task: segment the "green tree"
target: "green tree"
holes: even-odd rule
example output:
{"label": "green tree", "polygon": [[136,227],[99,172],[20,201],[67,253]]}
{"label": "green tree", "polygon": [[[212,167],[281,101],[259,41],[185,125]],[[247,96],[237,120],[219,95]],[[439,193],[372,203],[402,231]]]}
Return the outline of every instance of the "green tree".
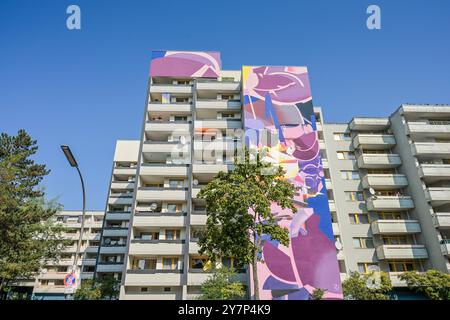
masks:
{"label": "green tree", "polygon": [[352,300],[389,300],[390,298],[388,294],[392,289],[392,285],[389,277],[386,273],[373,271],[367,274],[361,274],[357,272],[352,272],[348,278],[343,281],[342,285],[345,299]]}
{"label": "green tree", "polygon": [[294,186],[284,178],[284,171],[280,166],[272,168],[271,164],[260,161],[262,155],[258,153],[252,154],[245,148],[236,159],[234,171],[228,172],[219,172],[212,181],[200,191],[198,197],[206,200],[207,221],[205,233],[199,238],[200,254],[206,254],[213,262],[219,257],[233,257],[242,264],[251,264],[253,272],[255,299],[259,301],[258,279],[256,267],[258,260],[264,262],[260,259],[262,246],[261,239],[262,234],[269,235],[271,239],[279,241],[282,245],[289,246],[288,230],[279,226],[270,209],[270,205],[273,201],[283,208],[288,208],[296,212],[293,201],[295,190]]}
{"label": "green tree", "polygon": [[312,299],[315,300],[322,300],[327,290],[319,288],[317,288],[313,291],[312,295]]}
{"label": "green tree", "polygon": [[75,291],[74,295],[74,299],[77,300],[97,300],[101,299],[101,290],[99,286],[94,285],[94,284],[93,280],[83,280],[81,283],[80,287]]}
{"label": "green tree", "polygon": [[414,272],[405,272],[399,276],[400,279],[406,282],[410,290],[418,292],[423,294],[427,297],[432,300],[450,300],[450,275],[446,273],[441,272],[437,270],[429,270],[422,274]]}
{"label": "green tree", "polygon": [[74,296],[74,300],[94,300],[107,299],[111,300],[115,298],[119,295],[120,284],[119,280],[115,279],[113,275],[106,275],[100,278],[96,278],[95,280],[83,280],[80,287],[75,291]]}
{"label": "green tree", "polygon": [[233,269],[229,269],[223,267],[218,269],[214,269],[212,274],[207,280],[202,283],[201,288],[202,295],[198,298],[201,300],[226,300],[241,299],[245,297],[246,293],[244,285],[240,282],[236,280],[237,276]]}
{"label": "green tree", "polygon": [[106,275],[96,281],[100,289],[101,293],[101,298],[104,299],[109,299],[109,300],[117,298],[119,294],[120,286],[120,280],[118,280],[112,275]]}
{"label": "green tree", "polygon": [[10,136],[4,132],[0,136],[0,296],[10,286],[17,280],[31,278],[39,271],[45,261],[56,260],[59,256],[66,243],[62,238],[61,232],[65,229],[60,225],[51,219],[61,207],[54,202],[46,202],[44,198],[45,194],[39,185],[42,180],[49,172],[44,165],[35,163],[31,158],[38,150],[36,143],[24,130],[20,130],[16,136]]}

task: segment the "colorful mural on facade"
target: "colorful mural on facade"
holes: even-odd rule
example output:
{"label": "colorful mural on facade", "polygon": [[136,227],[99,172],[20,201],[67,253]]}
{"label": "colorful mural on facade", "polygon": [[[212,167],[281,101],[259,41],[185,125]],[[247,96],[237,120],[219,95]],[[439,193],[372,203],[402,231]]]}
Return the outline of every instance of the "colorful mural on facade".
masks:
{"label": "colorful mural on facade", "polygon": [[[294,199],[297,210],[295,214],[290,210],[284,210],[273,203],[271,208],[280,225],[289,228],[290,244],[287,248],[267,236],[263,236],[263,249],[262,256],[264,263],[260,261],[257,265],[260,299],[292,300],[309,300],[313,291],[317,288],[326,289],[324,299],[342,299],[342,291],[334,238],[317,133],[307,68],[303,67],[280,67],[262,66],[256,67],[242,66],[244,104],[243,108],[246,134],[246,145],[266,152],[265,160],[283,166],[286,171],[286,177],[299,189]],[[263,131],[269,132],[276,137],[275,142],[263,143]]]}
{"label": "colorful mural on facade", "polygon": [[184,51],[152,51],[152,56],[150,69],[152,77],[172,77],[182,77],[211,78],[215,78],[219,77],[221,68],[221,60],[219,52],[206,52]]}

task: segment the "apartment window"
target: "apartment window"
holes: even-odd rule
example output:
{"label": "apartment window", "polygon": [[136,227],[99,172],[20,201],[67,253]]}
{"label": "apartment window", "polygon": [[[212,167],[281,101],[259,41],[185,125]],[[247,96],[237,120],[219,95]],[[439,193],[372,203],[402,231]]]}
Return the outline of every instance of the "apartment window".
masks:
{"label": "apartment window", "polygon": [[141,287],[141,292],[144,293],[148,292],[148,287]]}
{"label": "apartment window", "polygon": [[157,260],[155,259],[134,259],[132,265],[132,269],[137,270],[152,270],[156,269]]}
{"label": "apartment window", "polygon": [[364,197],[363,192],[350,191],[346,191],[345,194],[345,199],[348,201],[364,201]]}
{"label": "apartment window", "polygon": [[164,287],[163,290],[165,292],[171,292],[171,287]]}
{"label": "apartment window", "polygon": [[174,121],[187,121],[187,116],[174,116]]}
{"label": "apartment window", "polygon": [[387,236],[382,238],[384,244],[387,245],[400,245],[409,244],[410,242],[408,237],[406,236]]}
{"label": "apartment window", "polygon": [[181,204],[167,204],[167,208],[168,212],[180,212],[182,207]]}
{"label": "apartment window", "polygon": [[389,270],[392,272],[398,272],[413,271],[417,271],[417,269],[415,263],[410,261],[390,261],[389,264]]}
{"label": "apartment window", "polygon": [[166,232],[166,239],[169,240],[176,240],[180,238],[180,230],[174,229],[167,229]]}
{"label": "apartment window", "polygon": [[353,238],[354,249],[355,248],[374,248],[373,238],[358,237],[355,237],[357,238]]}
{"label": "apartment window", "polygon": [[369,219],[367,214],[361,213],[351,213],[353,214],[349,214],[350,222],[352,224],[367,224],[369,223]]}
{"label": "apartment window", "polygon": [[205,258],[192,258],[191,261],[191,266],[189,266],[193,269],[202,269],[207,262],[207,259]]}
{"label": "apartment window", "polygon": [[178,80],[177,79],[176,84],[181,85],[189,85],[189,80]]}
{"label": "apartment window", "polygon": [[178,258],[163,258],[163,269],[166,270],[174,270],[178,269]]}
{"label": "apartment window", "polygon": [[222,77],[221,80],[223,82],[234,82],[234,78],[232,77]]}
{"label": "apartment window", "polygon": [[339,133],[335,133],[333,134],[334,138],[334,140],[339,141],[347,141],[351,140],[351,134],[346,132],[343,132]]}
{"label": "apartment window", "polygon": [[221,97],[222,100],[232,100],[234,97],[234,95],[226,94],[222,94]]}
{"label": "apartment window", "polygon": [[382,220],[400,220],[404,219],[404,217],[403,213],[397,212],[379,212],[378,214],[378,218]]}
{"label": "apartment window", "polygon": [[169,180],[169,186],[172,188],[180,188],[184,187],[184,180]]}
{"label": "apartment window", "polygon": [[55,280],[54,284],[57,286],[63,286],[64,284],[64,280],[60,279],[56,280]]}
{"label": "apartment window", "polygon": [[368,169],[367,172],[369,174],[395,174],[395,170],[389,169]]}
{"label": "apartment window", "polygon": [[377,263],[372,263],[362,262],[364,263],[359,263],[357,264],[358,268],[358,270],[360,273],[364,273],[366,274],[379,269]]}
{"label": "apartment window", "polygon": [[140,238],[143,240],[158,240],[159,238],[159,232],[141,232],[140,234]]}
{"label": "apartment window", "polygon": [[46,286],[50,283],[49,282],[46,278],[45,280],[40,280],[40,284],[44,286]]}
{"label": "apartment window", "polygon": [[346,151],[339,151],[338,150],[337,155],[338,160],[353,160],[355,159],[355,155],[354,152]]}
{"label": "apartment window", "polygon": [[330,175],[329,169],[324,169],[324,175],[325,179],[330,179],[331,178]]}
{"label": "apartment window", "polygon": [[345,180],[358,180],[360,179],[359,172],[357,171],[343,170],[345,171],[341,171],[341,178]]}

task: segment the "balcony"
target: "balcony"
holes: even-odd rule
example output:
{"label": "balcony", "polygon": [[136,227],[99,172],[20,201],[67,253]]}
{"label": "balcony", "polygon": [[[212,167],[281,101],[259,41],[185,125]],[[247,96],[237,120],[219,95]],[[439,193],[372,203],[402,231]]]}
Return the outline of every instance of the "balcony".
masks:
{"label": "balcony", "polygon": [[426,182],[433,182],[441,180],[449,180],[450,178],[450,164],[421,164],[419,167],[419,174],[422,179]]}
{"label": "balcony", "polygon": [[224,92],[234,92],[239,93],[240,91],[241,85],[240,87],[240,82],[214,81],[198,81],[196,85],[197,90],[200,91],[215,91],[223,93]]}
{"label": "balcony", "polygon": [[125,279],[125,286],[180,286],[182,279],[182,270],[134,270],[128,269]]}
{"label": "balcony", "polygon": [[106,217],[105,219],[109,221],[126,221],[130,219],[131,213],[129,212],[107,212]]}
{"label": "balcony", "polygon": [[118,237],[126,237],[128,234],[128,228],[106,228],[104,229],[103,230],[103,237],[109,237],[107,236]]}
{"label": "balcony", "polygon": [[355,149],[359,148],[366,149],[378,149],[380,150],[385,149],[389,149],[396,145],[396,141],[393,135],[375,134],[357,134],[353,141],[353,145]]}
{"label": "balcony", "polygon": [[441,248],[442,254],[446,256],[450,256],[450,240],[448,239],[444,239],[446,240],[441,240]]}
{"label": "balcony", "polygon": [[99,273],[106,272],[104,273],[111,272],[122,272],[124,267],[124,266],[123,262],[99,262],[97,266],[97,272],[101,272]]}
{"label": "balcony", "polygon": [[439,212],[434,214],[433,219],[434,226],[441,229],[450,229],[450,213]]}
{"label": "balcony", "polygon": [[228,111],[240,111],[241,109],[241,103],[240,101],[232,100],[227,100],[207,99],[196,100],[196,109],[199,110],[207,110]]}
{"label": "balcony", "polygon": [[148,105],[148,111],[150,112],[163,113],[170,113],[187,114],[191,112],[191,104],[187,103],[162,103],[150,102]]}
{"label": "balcony", "polygon": [[50,294],[48,293],[55,294],[64,294],[65,292],[65,287],[64,285],[58,286],[59,285],[54,286],[40,285],[36,285],[33,290],[33,294]]}
{"label": "balcony", "polygon": [[183,94],[192,94],[193,90],[191,85],[187,85],[167,84],[152,84],[150,87],[150,93],[162,93]]}
{"label": "balcony", "polygon": [[115,167],[113,171],[113,174],[116,175],[121,175],[134,176],[136,173],[136,167],[132,168],[133,167]]}
{"label": "balcony", "polygon": [[[188,275],[188,285],[196,286],[200,286],[203,282],[210,278],[213,274],[212,272],[205,272],[201,269],[190,269]],[[237,273],[236,276],[236,281],[242,282],[243,284],[247,283],[247,274],[245,273]]]}
{"label": "balcony", "polygon": [[353,118],[350,123],[349,126],[350,130],[360,131],[377,130],[384,130],[390,127],[390,122],[388,118]]}
{"label": "balcony", "polygon": [[145,153],[163,153],[168,154],[173,153],[178,155],[180,153],[188,154],[190,150],[190,146],[188,143],[184,145],[176,141],[172,142],[154,141],[146,141],[143,145],[142,152]]}
{"label": "balcony", "polygon": [[395,154],[363,154],[358,156],[357,160],[359,168],[370,169],[384,169],[395,168],[401,165],[401,159],[399,155]]}
{"label": "balcony", "polygon": [[213,141],[203,141],[199,140],[194,142],[194,151],[196,157],[201,157],[203,153],[209,154],[213,151],[221,151],[225,154],[233,155],[237,147],[243,143],[239,140],[229,139],[217,139]]}
{"label": "balcony", "polygon": [[173,213],[169,214],[159,213],[149,213],[144,215],[140,213],[136,213],[133,219],[133,227],[146,227],[150,226],[155,227],[184,227],[186,217],[181,213]]}
{"label": "balcony", "polygon": [[450,121],[434,121],[436,122],[431,121],[430,123],[422,122],[408,122],[407,127],[407,132],[413,139],[428,138],[428,137],[433,138],[445,138],[450,137]]}
{"label": "balcony", "polygon": [[406,104],[401,106],[400,110],[399,110],[401,114],[407,115],[411,115],[419,117],[427,117],[432,113],[434,117],[439,117],[448,118],[450,115],[450,110],[449,105],[430,105],[432,104],[420,105]]}
{"label": "balcony", "polygon": [[371,223],[372,234],[381,234],[385,235],[392,234],[411,234],[420,233],[421,231],[420,223],[416,220],[391,220],[385,219],[387,220],[378,220]]}
{"label": "balcony", "polygon": [[234,169],[234,165],[232,164],[217,163],[213,164],[205,163],[195,163],[193,166],[193,173],[196,174],[216,174],[220,172],[221,171],[226,172],[230,171]]}
{"label": "balcony", "polygon": [[423,245],[414,245],[409,244],[405,245],[382,245],[377,247],[376,251],[379,260],[402,259],[427,259],[428,255],[426,247]]}
{"label": "balcony", "polygon": [[433,206],[439,206],[450,203],[450,187],[430,187],[425,190],[425,196],[428,202]]}
{"label": "balcony", "polygon": [[446,159],[450,159],[450,143],[434,142],[416,142],[411,145],[413,155],[417,157],[428,157]]}
{"label": "balcony", "polygon": [[196,120],[195,123],[195,128],[198,129],[204,128],[207,129],[211,128],[218,129],[242,129],[242,122],[240,118],[228,118],[226,119],[210,119]]}
{"label": "balcony", "polygon": [[414,208],[414,203],[410,196],[380,196],[376,198],[372,198],[367,200],[367,207],[368,211],[404,211],[409,210]]}
{"label": "balcony", "polygon": [[127,252],[127,248],[125,244],[121,245],[118,245],[108,246],[104,244],[103,244],[100,249],[100,254],[124,254]]}
{"label": "balcony", "polygon": [[183,250],[184,240],[148,240],[132,239],[130,244],[129,253],[131,255],[179,255],[183,254]]}
{"label": "balcony", "polygon": [[108,199],[108,204],[113,205],[131,205],[133,201],[133,197],[132,195],[128,195],[126,196],[110,196]]}
{"label": "balcony", "polygon": [[187,188],[174,188],[166,187],[168,188],[161,187],[163,188],[151,187],[140,187],[137,192],[136,199],[139,201],[166,201],[164,200],[171,201],[187,201]]}
{"label": "balcony", "polygon": [[186,133],[190,132],[190,121],[147,121],[145,125],[145,131],[160,132],[165,132],[170,133],[175,131],[181,133]]}
{"label": "balcony", "polygon": [[176,176],[178,177],[187,176],[189,164],[176,164],[154,163],[142,163],[140,169],[140,175],[145,176],[163,176],[165,177]]}
{"label": "balcony", "polygon": [[120,297],[120,300],[181,300],[181,295],[177,293],[168,292],[164,293],[164,292],[155,293],[149,292],[151,293],[145,292],[146,293],[135,292],[131,292],[125,294]]}
{"label": "balcony", "polygon": [[371,188],[387,190],[385,189],[399,189],[404,187],[408,185],[408,182],[406,176],[402,174],[366,174],[362,180],[362,184],[363,188],[367,189]]}
{"label": "balcony", "polygon": [[190,217],[190,225],[201,226],[206,225],[207,217],[206,212],[200,212],[202,213],[194,212],[193,212]]}
{"label": "balcony", "polygon": [[112,181],[111,184],[111,189],[134,189],[134,182],[126,181]]}

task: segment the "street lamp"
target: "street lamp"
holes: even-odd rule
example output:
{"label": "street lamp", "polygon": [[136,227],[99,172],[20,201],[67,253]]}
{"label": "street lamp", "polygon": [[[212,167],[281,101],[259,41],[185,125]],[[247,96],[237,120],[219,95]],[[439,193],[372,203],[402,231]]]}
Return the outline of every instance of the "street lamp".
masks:
{"label": "street lamp", "polygon": [[[75,255],[74,262],[72,268],[72,272],[76,274],[77,265],[78,257],[80,250],[82,239],[84,233],[85,213],[85,206],[86,202],[85,191],[84,183],[82,175],[74,156],[70,149],[68,145],[61,145],[61,148],[69,163],[72,167],[76,168],[80,178],[82,190],[83,203],[82,208],[82,215],[81,228]],[[81,274],[83,266],[83,258],[81,268],[79,275],[80,279],[78,280],[81,284]]]}

